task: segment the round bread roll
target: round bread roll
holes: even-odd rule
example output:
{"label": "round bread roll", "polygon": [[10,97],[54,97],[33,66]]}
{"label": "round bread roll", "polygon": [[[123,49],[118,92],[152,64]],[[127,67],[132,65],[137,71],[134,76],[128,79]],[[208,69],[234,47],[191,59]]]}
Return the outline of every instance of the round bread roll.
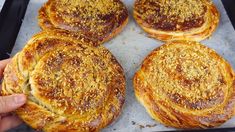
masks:
{"label": "round bread roll", "polygon": [[187,40],[200,41],[205,39],[212,35],[218,25],[219,21],[219,13],[214,5],[211,0],[154,0],[156,1],[150,0],[136,0],[134,7],[134,17],[139,25],[152,37],[162,41],[183,40]]}
{"label": "round bread roll", "polygon": [[196,42],[188,41],[172,41],[156,49],[145,59],[141,68],[135,75],[133,80],[135,93],[136,97],[145,108],[152,118],[167,126],[179,128],[208,128],[218,126],[220,125],[229,119],[234,115],[235,107],[235,74],[228,62],[221,57],[214,51]]}
{"label": "round bread roll", "polygon": [[90,38],[96,39],[100,44],[104,42],[109,40],[121,32],[126,25],[128,21],[128,12],[124,4],[119,0],[49,0],[39,11],[39,15],[38,17],[40,26],[43,30],[48,29],[56,29],[54,28],[60,29],[67,30],[74,33],[81,32]]}
{"label": "round bread roll", "polygon": [[120,113],[125,99],[125,79],[123,70],[113,55],[106,49],[102,46],[96,47],[98,48],[82,44],[87,42],[83,40],[74,40],[69,37],[58,35],[57,33],[44,31],[36,35],[29,41],[22,51],[16,54],[6,68],[4,72],[4,77],[2,91],[4,95],[9,95],[17,93],[23,93],[27,95],[28,99],[27,103],[22,107],[16,110],[16,113],[28,124],[32,127],[38,130],[42,130],[46,132],[65,131],[74,131],[83,132],[98,131],[106,126],[116,119]]}

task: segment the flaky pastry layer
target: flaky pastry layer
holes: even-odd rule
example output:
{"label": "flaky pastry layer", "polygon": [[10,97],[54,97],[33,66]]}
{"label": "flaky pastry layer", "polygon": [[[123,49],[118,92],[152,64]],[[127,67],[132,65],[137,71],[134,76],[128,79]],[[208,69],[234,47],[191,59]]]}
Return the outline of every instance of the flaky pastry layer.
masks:
{"label": "flaky pastry layer", "polygon": [[27,95],[28,99],[27,103],[15,112],[28,124],[35,129],[51,132],[60,131],[76,131],[83,132],[98,131],[105,127],[116,119],[120,113],[125,99],[125,79],[123,70],[113,55],[106,49],[102,46],[97,47],[88,46],[90,42],[85,39],[76,39],[66,36],[64,31],[51,31],[47,30],[37,34],[30,39],[22,51],[16,54],[6,68],[4,72],[3,88],[2,89],[3,95],[9,95],[17,93],[23,93]]}
{"label": "flaky pastry layer", "polygon": [[134,17],[137,22],[143,29],[145,31],[152,37],[162,41],[181,40],[185,40],[200,41],[210,37],[217,27],[219,23],[219,13],[214,4],[209,0],[158,0],[154,1],[148,0],[136,0],[134,8]]}
{"label": "flaky pastry layer", "polygon": [[38,15],[39,25],[43,30],[48,29],[61,29],[69,31],[73,33],[80,33],[84,34],[88,37],[98,41],[100,45],[104,42],[109,40],[121,32],[128,22],[128,12],[124,4],[119,0],[49,0],[39,11],[39,17]]}
{"label": "flaky pastry layer", "polygon": [[135,93],[136,97],[145,108],[152,118],[167,126],[179,128],[186,128],[190,129],[195,128],[209,128],[218,126],[225,122],[234,115],[235,105],[235,75],[233,70],[227,61],[220,56],[213,50],[196,42],[188,41],[172,41],[152,51],[145,59],[140,70],[136,72],[133,81]]}

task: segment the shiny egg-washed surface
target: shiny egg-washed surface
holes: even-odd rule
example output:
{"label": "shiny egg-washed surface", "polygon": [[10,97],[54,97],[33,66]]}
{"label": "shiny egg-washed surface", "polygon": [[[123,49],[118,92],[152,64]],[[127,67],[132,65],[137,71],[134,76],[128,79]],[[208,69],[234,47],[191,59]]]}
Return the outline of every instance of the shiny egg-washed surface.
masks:
{"label": "shiny egg-washed surface", "polygon": [[106,126],[116,119],[120,113],[125,99],[125,79],[122,67],[119,64],[111,53],[102,46],[96,48],[91,46],[86,45],[84,40],[73,39],[70,37],[59,35],[58,32],[50,31],[45,31],[36,35],[31,39],[27,43],[23,50],[15,55],[12,60],[7,66],[4,73],[3,90],[3,95],[8,95],[16,93],[25,93],[28,97],[28,102],[22,107],[15,112],[28,124],[35,129],[46,131],[98,131]]}
{"label": "shiny egg-washed surface", "polygon": [[141,68],[135,75],[134,80],[134,85],[136,97],[147,110],[150,115],[156,120],[168,126],[179,128],[203,128],[219,126],[220,125],[229,119],[234,115],[235,105],[235,75],[230,65],[214,51],[196,42],[186,41],[172,41],[156,49],[145,59]]}
{"label": "shiny egg-washed surface", "polygon": [[134,8],[134,16],[138,24],[147,32],[154,38],[165,41],[176,39],[180,39],[195,40],[199,41],[204,39],[210,36],[217,26],[219,21],[219,14],[216,8],[210,0],[136,0]]}
{"label": "shiny egg-washed surface", "polygon": [[57,28],[70,31],[71,32],[81,32],[87,36],[96,40],[102,43],[105,41],[107,41],[118,34],[124,28],[128,21],[128,12],[124,4],[119,0],[49,0],[39,11],[39,24],[42,29],[52,29]]}

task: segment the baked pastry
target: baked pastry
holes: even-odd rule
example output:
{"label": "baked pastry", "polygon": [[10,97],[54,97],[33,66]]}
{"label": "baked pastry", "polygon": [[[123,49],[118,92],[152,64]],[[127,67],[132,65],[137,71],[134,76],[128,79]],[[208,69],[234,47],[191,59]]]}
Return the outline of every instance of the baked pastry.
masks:
{"label": "baked pastry", "polygon": [[165,41],[174,40],[189,40],[200,41],[205,39],[212,35],[218,25],[219,21],[219,13],[215,6],[211,0],[154,0],[156,1],[150,0],[136,0],[134,7],[134,17],[137,22],[150,36],[159,40]]}
{"label": "baked pastry", "polygon": [[124,4],[119,0],[49,0],[39,11],[39,18],[38,16],[40,26],[43,30],[48,29],[52,29],[56,28],[66,30],[77,33],[77,32],[81,32],[90,38],[92,38],[102,43],[109,40],[115,36],[122,31],[122,30],[126,25],[128,21],[128,12]]}
{"label": "baked pastry", "polygon": [[136,97],[145,108],[152,118],[167,126],[170,126],[178,128],[208,128],[218,126],[220,125],[229,119],[234,115],[235,107],[235,74],[228,62],[221,57],[213,50],[202,45],[197,42],[185,41],[172,41],[156,49],[148,55],[146,59],[145,59],[141,68],[135,75],[133,80],[135,93]]}
{"label": "baked pastry", "polygon": [[27,44],[22,51],[16,54],[6,68],[4,72],[3,88],[2,89],[3,95],[10,95],[16,93],[23,93],[27,95],[28,99],[27,103],[15,112],[28,124],[35,129],[42,130],[47,132],[64,131],[74,131],[83,132],[98,131],[106,126],[116,119],[120,113],[125,99],[125,81],[123,69],[112,54],[102,46],[96,48],[94,47],[82,44],[85,41],[72,40],[71,37],[61,36],[52,32],[41,32],[33,37]]}

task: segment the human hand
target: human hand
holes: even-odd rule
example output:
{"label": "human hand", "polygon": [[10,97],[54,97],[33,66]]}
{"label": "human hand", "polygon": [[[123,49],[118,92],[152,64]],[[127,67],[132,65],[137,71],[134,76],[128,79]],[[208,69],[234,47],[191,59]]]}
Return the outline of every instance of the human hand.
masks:
{"label": "human hand", "polygon": [[[16,95],[4,96],[0,96],[0,131],[6,131],[17,126],[23,122],[16,116],[9,113],[15,110],[21,106],[26,102],[26,96],[22,94],[14,94]],[[0,61],[0,81],[3,77],[3,72],[6,66],[10,61],[10,59],[8,59]],[[1,90],[1,86],[0,84],[0,88]]]}

